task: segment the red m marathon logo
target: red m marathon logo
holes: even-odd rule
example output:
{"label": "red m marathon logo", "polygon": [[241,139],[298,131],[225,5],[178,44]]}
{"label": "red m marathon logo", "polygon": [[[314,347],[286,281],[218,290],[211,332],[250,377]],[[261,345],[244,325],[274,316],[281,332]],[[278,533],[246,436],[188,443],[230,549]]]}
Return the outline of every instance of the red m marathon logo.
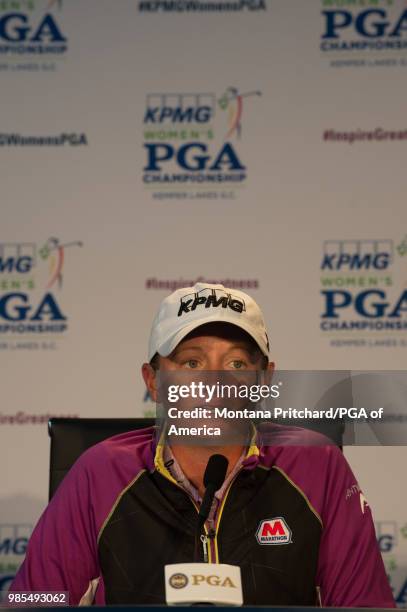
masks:
{"label": "red m marathon logo", "polygon": [[259,544],[264,545],[275,545],[288,544],[292,542],[292,533],[285,520],[283,517],[274,517],[276,518],[266,519],[260,522],[259,526],[256,533],[256,538]]}

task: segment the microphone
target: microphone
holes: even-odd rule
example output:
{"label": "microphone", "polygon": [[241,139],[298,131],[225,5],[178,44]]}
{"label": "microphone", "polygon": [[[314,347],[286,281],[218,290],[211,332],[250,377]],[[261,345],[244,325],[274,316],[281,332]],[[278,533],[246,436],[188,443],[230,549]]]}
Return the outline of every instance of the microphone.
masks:
{"label": "microphone", "polygon": [[228,460],[225,456],[218,454],[214,454],[209,459],[205,471],[203,481],[205,487],[205,491],[199,511],[198,517],[199,529],[202,527],[209,515],[215,493],[222,485],[225,479],[228,466]]}
{"label": "microphone", "polygon": [[[221,487],[225,479],[228,466],[228,459],[222,455],[216,454],[209,457],[203,480],[205,491],[198,515],[197,534],[195,541],[195,563],[189,563],[165,564],[165,581],[166,601],[168,605],[201,605],[208,604],[228,606],[241,606],[243,602],[242,584],[240,567],[227,564],[208,562],[204,546],[204,562],[199,561],[199,543],[201,529],[209,515],[215,492]],[[202,541],[206,544],[208,536],[202,535]]]}

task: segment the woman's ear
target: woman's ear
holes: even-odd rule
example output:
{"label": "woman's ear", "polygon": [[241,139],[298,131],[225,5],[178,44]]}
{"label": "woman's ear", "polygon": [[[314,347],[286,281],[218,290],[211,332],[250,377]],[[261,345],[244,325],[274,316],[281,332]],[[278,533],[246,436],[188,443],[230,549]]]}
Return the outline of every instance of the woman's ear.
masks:
{"label": "woman's ear", "polygon": [[263,369],[263,378],[264,384],[265,384],[270,386],[275,368],[275,363],[273,362],[268,362],[267,366],[266,367],[264,371]]}
{"label": "woman's ear", "polygon": [[157,385],[156,370],[148,363],[144,363],[141,369],[142,375],[147,389],[153,401],[157,403]]}

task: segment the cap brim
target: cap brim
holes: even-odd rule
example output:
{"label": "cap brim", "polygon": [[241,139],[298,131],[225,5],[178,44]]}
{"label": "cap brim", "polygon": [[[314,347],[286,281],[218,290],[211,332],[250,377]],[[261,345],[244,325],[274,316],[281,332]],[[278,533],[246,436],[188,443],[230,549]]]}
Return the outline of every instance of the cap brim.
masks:
{"label": "cap brim", "polygon": [[238,323],[227,318],[219,318],[218,313],[212,317],[206,317],[202,319],[196,320],[185,326],[167,339],[157,349],[158,354],[164,357],[168,357],[183,339],[190,333],[197,328],[207,324],[216,322],[229,324],[239,328],[246,332],[258,346],[262,353],[268,358],[269,356],[269,351],[264,341],[255,334],[249,325],[243,323]]}

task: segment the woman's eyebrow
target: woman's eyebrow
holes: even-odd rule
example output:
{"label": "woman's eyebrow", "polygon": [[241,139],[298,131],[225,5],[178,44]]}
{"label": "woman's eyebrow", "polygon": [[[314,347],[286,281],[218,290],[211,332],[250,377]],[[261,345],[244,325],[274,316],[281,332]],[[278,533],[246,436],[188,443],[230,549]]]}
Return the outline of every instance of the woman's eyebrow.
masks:
{"label": "woman's eyebrow", "polygon": [[249,352],[252,352],[256,350],[256,348],[249,343],[244,340],[240,340],[242,341],[237,341],[227,350],[232,350],[237,348],[241,348]]}
{"label": "woman's eyebrow", "polygon": [[261,355],[261,351],[256,347],[242,342],[243,343],[236,344],[235,346],[228,350],[226,354],[228,354],[234,350],[242,350],[248,355],[250,363],[255,363],[260,359]]}
{"label": "woman's eyebrow", "polygon": [[183,352],[193,350],[202,352],[202,347],[198,346],[187,346],[189,347],[176,348],[174,351],[173,355],[176,356]]}
{"label": "woman's eyebrow", "polygon": [[235,350],[242,350],[250,355],[254,355],[257,353],[257,349],[248,344],[241,342],[242,343],[237,343],[226,351],[226,353],[229,353]]}

